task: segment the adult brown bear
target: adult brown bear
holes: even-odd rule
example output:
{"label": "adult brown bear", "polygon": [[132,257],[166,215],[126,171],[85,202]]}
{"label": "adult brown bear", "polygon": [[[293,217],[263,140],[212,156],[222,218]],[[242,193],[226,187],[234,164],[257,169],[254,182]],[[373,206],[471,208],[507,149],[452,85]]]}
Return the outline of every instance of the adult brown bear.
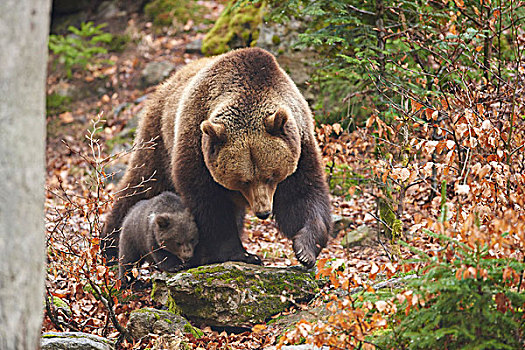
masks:
{"label": "adult brown bear", "polygon": [[[249,206],[258,218],[267,219],[272,211],[281,231],[293,241],[293,246],[297,259],[308,268],[313,266],[320,251],[326,245],[331,227],[330,202],[320,154],[314,135],[312,115],[307,103],[286,73],[280,68],[272,55],[258,47],[233,51],[216,57],[197,60],[184,67],[159,87],[149,100],[147,112],[139,124],[136,141],[155,139],[155,149],[141,149],[134,153],[127,171],[120,184],[121,192],[111,212],[106,219],[103,235],[103,249],[108,259],[118,257],[118,231],[128,210],[139,200],[152,197],[166,190],[177,191],[193,215],[199,231],[199,242],[190,265],[198,265],[231,260],[260,263],[259,257],[245,252],[240,239],[245,208]],[[145,185],[151,189],[136,195],[134,186],[152,176],[156,180]]]}

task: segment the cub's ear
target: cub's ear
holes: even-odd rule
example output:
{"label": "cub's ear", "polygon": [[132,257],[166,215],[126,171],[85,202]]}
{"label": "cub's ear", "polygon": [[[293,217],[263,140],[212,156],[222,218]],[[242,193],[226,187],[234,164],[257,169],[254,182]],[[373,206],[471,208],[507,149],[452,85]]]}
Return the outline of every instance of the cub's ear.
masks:
{"label": "cub's ear", "polygon": [[278,109],[275,113],[268,116],[266,118],[264,121],[264,125],[267,132],[272,135],[276,135],[284,133],[284,127],[288,119],[288,115],[286,111],[282,109]]}
{"label": "cub's ear", "polygon": [[155,216],[155,222],[159,229],[163,229],[164,230],[170,227],[171,223],[171,218],[167,215],[163,214],[159,214]]}
{"label": "cub's ear", "polygon": [[212,140],[217,141],[225,141],[226,139],[226,132],[225,128],[223,124],[215,123],[208,120],[206,120],[201,123],[200,127],[202,132],[210,137]]}

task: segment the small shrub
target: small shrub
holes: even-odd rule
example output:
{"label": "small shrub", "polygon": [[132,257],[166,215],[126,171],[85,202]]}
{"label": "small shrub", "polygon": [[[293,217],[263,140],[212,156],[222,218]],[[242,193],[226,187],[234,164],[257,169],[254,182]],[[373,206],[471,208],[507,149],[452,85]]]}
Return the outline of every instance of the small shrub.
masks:
{"label": "small shrub", "polygon": [[429,235],[439,240],[445,249],[434,257],[418,250],[420,258],[411,262],[425,263],[426,267],[421,272],[421,278],[413,279],[409,286],[414,292],[408,292],[398,295],[398,312],[393,321],[393,330],[382,335],[377,343],[380,348],[411,349],[519,349],[524,345],[525,295],[520,289],[520,277],[525,269],[525,264],[510,258],[492,258],[489,244],[470,245],[451,238],[447,235],[437,234],[427,230]]}
{"label": "small shrub", "polygon": [[72,69],[76,67],[85,68],[88,64],[92,62],[94,57],[100,54],[104,54],[109,51],[101,44],[108,44],[114,39],[110,33],[106,33],[101,30],[107,25],[105,24],[94,26],[93,22],[82,23],[80,28],[76,28],[72,26],[67,28],[72,34],[64,35],[50,35],[49,40],[49,48],[54,54],[58,56],[58,62],[64,65],[68,76],[71,77],[72,73]]}

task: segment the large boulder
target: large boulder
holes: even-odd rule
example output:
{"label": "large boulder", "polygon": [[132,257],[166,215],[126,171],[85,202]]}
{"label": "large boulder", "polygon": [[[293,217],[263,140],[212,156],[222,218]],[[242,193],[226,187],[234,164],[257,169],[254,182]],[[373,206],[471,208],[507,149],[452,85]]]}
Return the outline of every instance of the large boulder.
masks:
{"label": "large boulder", "polygon": [[283,268],[258,266],[237,262],[226,262],[226,263],[203,266],[174,274],[161,273],[154,277],[152,296],[154,300],[163,304],[168,307],[170,311],[179,312],[188,319],[200,325],[206,325],[214,327],[239,328],[249,328],[256,324],[264,322],[272,316],[285,310],[293,304],[291,300],[302,302],[311,300],[318,291],[318,285],[312,273],[303,271],[301,267]]}
{"label": "large boulder", "polygon": [[86,333],[78,332],[47,332],[42,335],[41,342],[41,349],[44,350],[113,350],[114,346],[113,342],[105,338]]}

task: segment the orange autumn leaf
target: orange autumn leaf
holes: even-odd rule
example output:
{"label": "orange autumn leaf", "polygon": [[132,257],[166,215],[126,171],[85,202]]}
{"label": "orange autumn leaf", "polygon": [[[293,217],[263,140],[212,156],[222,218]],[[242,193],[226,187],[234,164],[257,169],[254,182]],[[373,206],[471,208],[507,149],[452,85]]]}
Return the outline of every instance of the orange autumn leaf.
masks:
{"label": "orange autumn leaf", "polygon": [[454,0],[454,2],[456,5],[457,6],[460,8],[465,8],[465,5],[463,0]]}

